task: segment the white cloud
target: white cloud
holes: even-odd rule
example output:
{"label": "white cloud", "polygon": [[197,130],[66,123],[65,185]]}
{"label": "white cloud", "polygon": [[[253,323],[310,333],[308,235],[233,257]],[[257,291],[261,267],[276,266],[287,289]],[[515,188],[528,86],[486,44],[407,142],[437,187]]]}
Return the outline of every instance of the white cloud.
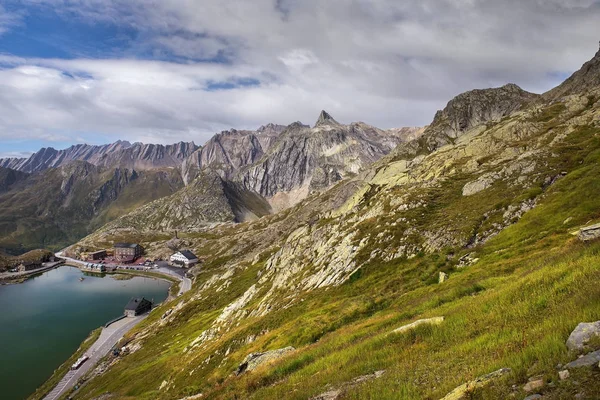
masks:
{"label": "white cloud", "polygon": [[[531,0],[425,0],[418,2],[401,2],[390,0],[228,0],[29,0],[29,5],[53,7],[88,22],[103,21],[131,27],[141,32],[145,48],[151,48],[164,59],[168,55],[190,61],[185,63],[128,59],[22,59],[1,55],[0,86],[0,138],[18,134],[33,138],[48,134],[75,139],[95,133],[131,140],[158,141],[193,140],[202,143],[215,132],[229,127],[254,128],[267,122],[288,123],[298,120],[312,124],[321,109],[326,109],[343,122],[361,120],[382,127],[428,124],[436,111],[453,96],[466,90],[515,82],[529,90],[543,92],[559,82],[558,75],[572,72],[595,53],[600,33],[600,4],[590,0]],[[222,82],[236,83],[241,79],[256,79],[260,84],[224,90],[204,91],[211,84]],[[227,59],[228,63],[209,63],[196,60],[218,57]]]}

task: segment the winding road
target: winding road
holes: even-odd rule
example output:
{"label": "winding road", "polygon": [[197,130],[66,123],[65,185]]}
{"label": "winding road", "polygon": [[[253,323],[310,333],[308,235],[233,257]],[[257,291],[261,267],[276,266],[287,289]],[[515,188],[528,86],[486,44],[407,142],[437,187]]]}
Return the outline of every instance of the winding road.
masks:
{"label": "winding road", "polygon": [[[87,373],[90,369],[96,365],[98,361],[110,352],[110,351],[126,333],[145,318],[149,314],[145,314],[131,318],[125,318],[115,322],[103,328],[99,337],[96,341],[85,353],[89,358],[80,368],[74,371],[70,369],[54,388],[54,389],[45,396],[43,400],[56,400],[75,385],[81,377]],[[191,280],[188,278],[176,272],[165,267],[161,267],[157,270],[163,274],[175,277],[181,281],[179,295],[183,294],[191,289]],[[62,251],[55,255],[77,265],[85,263],[77,260],[62,256]]]}

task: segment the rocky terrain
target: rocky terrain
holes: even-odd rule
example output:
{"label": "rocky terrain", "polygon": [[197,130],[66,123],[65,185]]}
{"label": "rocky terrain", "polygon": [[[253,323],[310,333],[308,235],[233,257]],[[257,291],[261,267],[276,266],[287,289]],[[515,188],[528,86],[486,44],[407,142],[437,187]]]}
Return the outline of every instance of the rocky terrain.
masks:
{"label": "rocky terrain", "polygon": [[[205,201],[201,190],[181,199],[176,195],[145,214],[168,212],[144,224],[136,224],[126,216],[99,229],[68,249],[73,253],[101,248],[132,238],[142,243],[151,257],[170,255],[173,241],[169,232],[157,236],[156,227],[185,227],[178,222],[181,215],[193,222],[179,233],[178,246],[192,249],[203,261],[194,271],[194,288],[184,296],[161,306],[122,341],[129,351],[124,357],[113,357],[86,379],[74,399],[154,398],[159,399],[237,398],[276,399],[498,398],[595,399],[600,397],[598,357],[600,331],[580,336],[600,321],[600,240],[599,220],[600,196],[600,52],[563,84],[544,95],[533,95],[513,85],[468,92],[451,100],[422,133],[406,132],[393,140],[388,133],[360,124],[342,125],[323,112],[313,128],[294,123],[280,132],[262,155],[246,153],[234,160],[256,158],[252,165],[238,168],[235,163],[195,179],[208,179],[217,191],[227,191],[224,177],[269,201],[275,212],[241,223],[205,224],[197,217],[205,212],[187,208],[193,195]],[[210,210],[232,219],[223,200],[210,206]],[[387,155],[383,138],[397,141],[397,147]],[[278,211],[276,197],[283,194],[294,197],[280,202],[288,207]]]}

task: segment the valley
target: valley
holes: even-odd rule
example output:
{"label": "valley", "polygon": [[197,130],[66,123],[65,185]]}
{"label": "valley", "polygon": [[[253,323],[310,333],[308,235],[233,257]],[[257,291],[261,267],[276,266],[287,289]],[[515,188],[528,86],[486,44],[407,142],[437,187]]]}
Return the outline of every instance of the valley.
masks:
{"label": "valley", "polygon": [[[535,394],[547,399],[598,398],[600,373],[595,364],[573,361],[593,359],[600,345],[593,333],[581,347],[567,346],[567,340],[579,324],[600,321],[599,247],[594,228],[585,228],[598,222],[600,142],[600,52],[561,86],[538,96],[511,85],[467,92],[451,100],[430,125],[383,152],[371,147],[373,157],[362,161],[342,150],[386,135],[357,125],[342,125],[323,112],[313,129],[297,123],[283,129],[264,153],[250,157],[250,166],[221,161],[201,169],[193,181],[172,195],[151,202],[104,225],[66,250],[72,257],[125,241],[142,243],[149,257],[166,258],[175,246],[192,249],[202,262],[188,272],[194,275],[192,289],[179,298],[164,304],[125,337],[133,353],[113,361],[78,390],[74,398],[230,399],[235,398],[337,399],[390,398],[523,398]],[[294,201],[276,201],[281,195],[294,196]],[[238,202],[232,202],[230,188],[234,187]],[[286,164],[295,166],[286,170],[272,167]],[[324,182],[318,169],[328,172]]]}

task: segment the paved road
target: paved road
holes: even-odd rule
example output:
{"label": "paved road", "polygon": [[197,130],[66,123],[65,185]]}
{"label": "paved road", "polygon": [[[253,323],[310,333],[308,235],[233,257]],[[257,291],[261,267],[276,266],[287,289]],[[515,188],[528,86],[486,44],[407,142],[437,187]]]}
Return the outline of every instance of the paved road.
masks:
{"label": "paved road", "polygon": [[57,385],[43,400],[53,400],[57,399],[67,391],[71,389],[82,376],[86,373],[103,357],[111,350],[124,335],[124,334],[149,315],[147,314],[139,316],[120,320],[103,329],[98,339],[85,353],[90,358],[76,371],[69,370]]}
{"label": "paved road", "polygon": [[[63,394],[72,388],[83,375],[87,372],[103,357],[108,354],[117,342],[131,329],[149,314],[146,314],[132,318],[126,318],[118,321],[103,329],[98,339],[88,350],[85,354],[90,358],[78,370],[74,371],[69,370],[56,386],[43,400],[56,400]],[[183,294],[191,289],[191,280],[177,272],[161,266],[158,270],[162,273],[178,278],[181,282],[179,295]],[[82,261],[64,257],[60,251],[56,256],[81,265]]]}
{"label": "paved road", "polygon": [[180,280],[181,283],[180,288],[178,295],[179,296],[191,289],[192,283],[191,279],[181,275],[186,270],[181,269],[181,271],[173,270],[163,266],[161,266],[157,270],[164,274],[172,276]]}

